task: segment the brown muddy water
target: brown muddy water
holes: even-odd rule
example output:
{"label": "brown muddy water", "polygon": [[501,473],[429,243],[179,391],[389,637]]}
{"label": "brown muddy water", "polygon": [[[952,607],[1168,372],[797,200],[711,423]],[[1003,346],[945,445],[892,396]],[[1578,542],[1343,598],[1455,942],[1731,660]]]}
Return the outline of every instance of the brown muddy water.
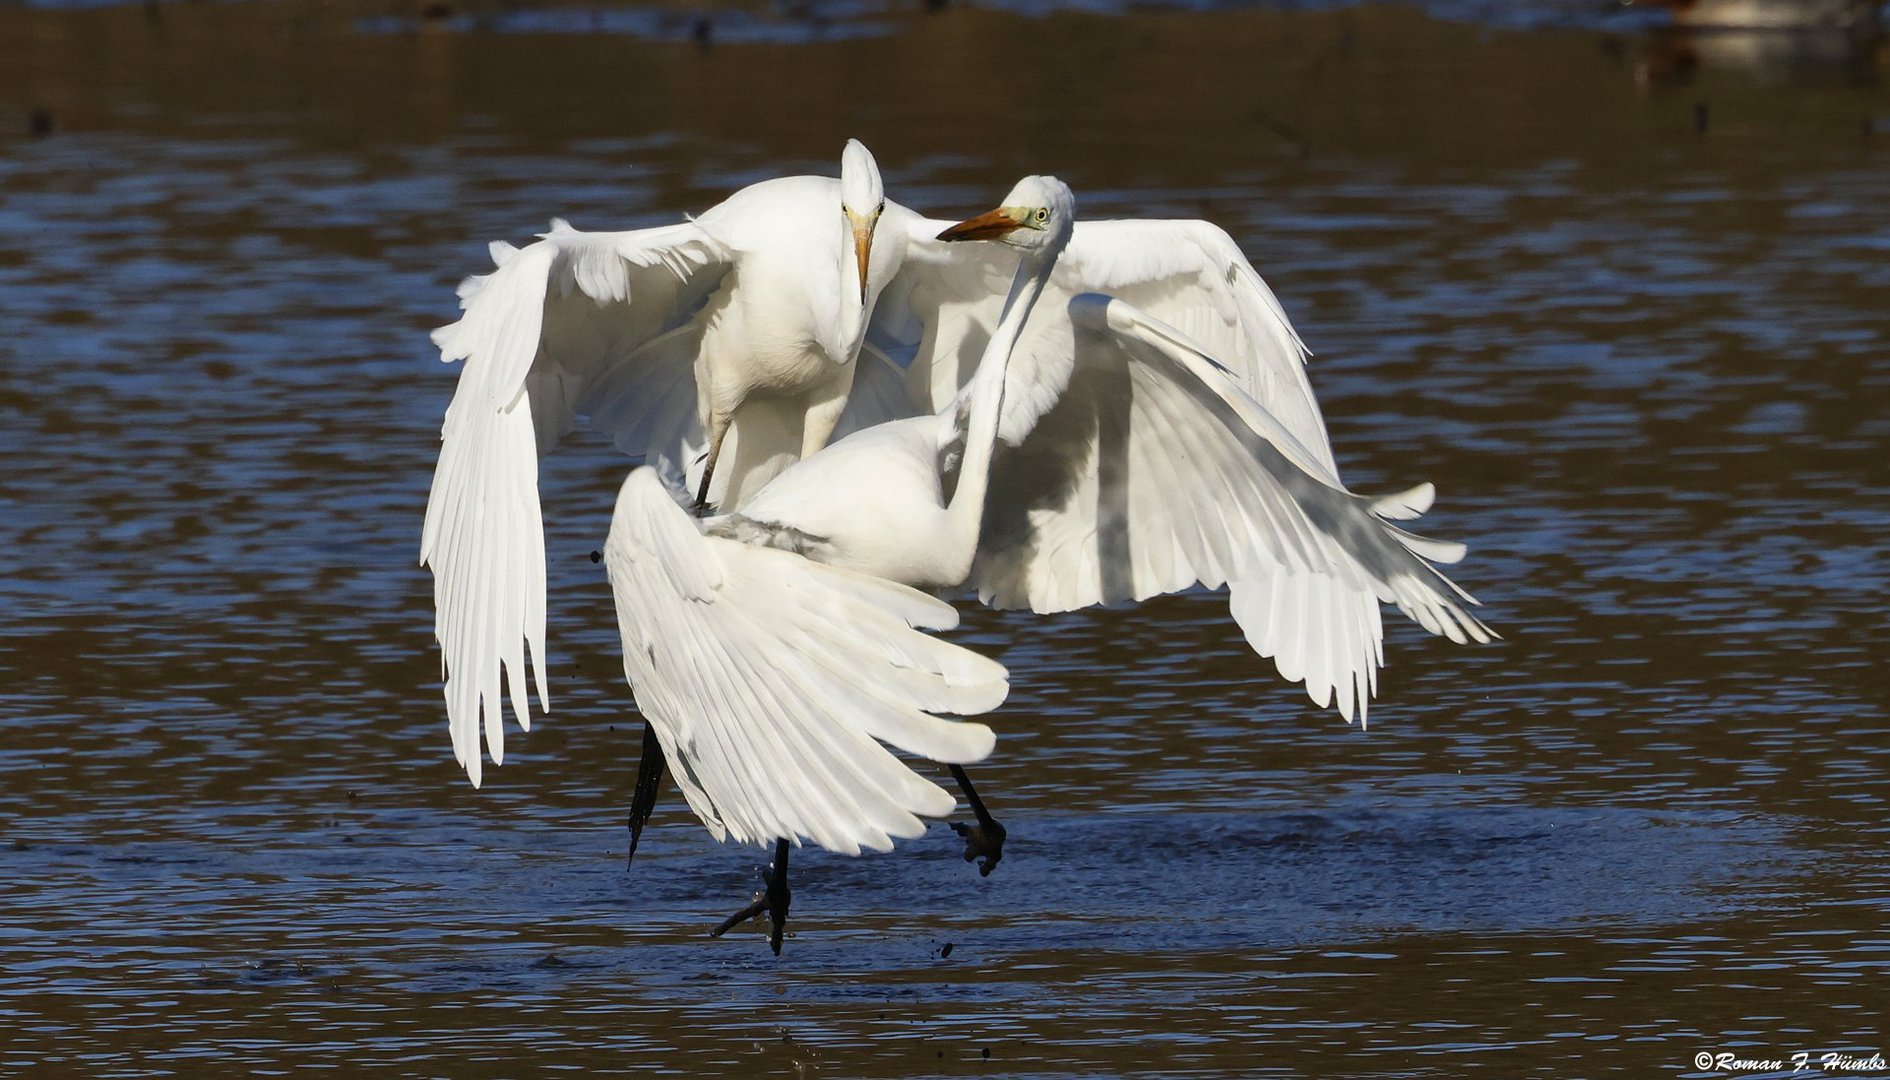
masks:
{"label": "brown muddy water", "polygon": [[[581,1072],[812,1076],[1817,1076],[1821,1054],[1890,1052],[1890,719],[1881,667],[1890,657],[1890,95],[1876,41],[1667,34],[1585,4],[1527,10],[1442,1],[1417,8],[992,10],[980,7],[416,9],[323,3],[0,9],[0,1074],[102,1077],[329,1074],[458,1078]],[[492,238],[524,239],[556,212],[589,229],[667,222],[761,176],[833,168],[847,135],[875,148],[894,198],[943,216],[982,208],[1028,170],[1062,174],[1088,214],[1206,214],[1241,240],[1317,352],[1312,370],[1347,477],[1363,491],[1433,479],[1442,491],[1428,531],[1471,544],[1460,574],[1506,640],[1457,649],[1398,624],[1369,732],[1317,711],[1249,653],[1214,595],[1042,620],[969,610],[962,639],[1005,660],[1017,680],[981,783],[1012,835],[1003,866],[982,880],[941,826],[885,857],[796,856],[794,921],[780,960],[753,928],[710,942],[704,930],[750,897],[764,853],[714,845],[671,792],[628,875],[623,826],[641,725],[622,686],[606,583],[591,562],[623,464],[594,442],[547,460],[554,711],[473,791],[450,758],[425,573],[414,564],[440,418],[455,378],[426,343]],[[1699,1053],[1786,1063],[1780,1070],[1698,1068]]]}

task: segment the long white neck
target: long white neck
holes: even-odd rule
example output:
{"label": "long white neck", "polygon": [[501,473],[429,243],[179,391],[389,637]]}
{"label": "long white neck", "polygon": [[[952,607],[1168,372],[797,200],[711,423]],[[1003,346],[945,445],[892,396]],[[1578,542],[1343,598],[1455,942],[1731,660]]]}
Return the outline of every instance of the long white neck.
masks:
{"label": "long white neck", "polygon": [[1056,260],[1054,255],[1026,255],[1018,267],[999,319],[983,353],[972,386],[965,448],[958,483],[948,508],[948,521],[960,550],[975,553],[980,534],[1002,409],[1008,364],[1032,308],[1041,294]]}

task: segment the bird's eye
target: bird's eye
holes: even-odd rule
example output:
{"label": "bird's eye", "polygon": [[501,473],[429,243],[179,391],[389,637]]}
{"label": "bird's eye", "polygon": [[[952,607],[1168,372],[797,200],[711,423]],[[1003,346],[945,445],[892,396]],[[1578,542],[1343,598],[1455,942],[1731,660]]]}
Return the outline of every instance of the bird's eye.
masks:
{"label": "bird's eye", "polygon": [[1040,207],[1035,212],[1035,218],[1038,223],[1043,223],[1048,221],[1050,214],[1048,208]]}

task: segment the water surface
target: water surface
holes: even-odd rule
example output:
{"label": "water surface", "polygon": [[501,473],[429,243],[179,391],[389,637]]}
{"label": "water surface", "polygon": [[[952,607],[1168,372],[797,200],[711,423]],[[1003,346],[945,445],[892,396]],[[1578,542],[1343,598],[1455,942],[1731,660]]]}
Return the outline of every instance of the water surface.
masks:
{"label": "water surface", "polygon": [[[1884,1051],[1890,905],[1884,616],[1890,560],[1884,457],[1890,426],[1890,105],[1875,52],[1770,61],[1589,20],[1370,7],[1082,12],[862,9],[790,39],[638,31],[636,9],[451,13],[288,4],[0,10],[0,605],[0,1071],[123,1077],[323,1069],[391,1076],[509,1076],[555,1070],[751,1075],[1683,1075],[1698,1052]],[[1001,868],[981,880],[942,826],[886,857],[796,856],[794,922],[779,961],[755,928],[707,942],[704,930],[750,897],[763,853],[713,845],[671,791],[628,875],[622,829],[641,726],[623,687],[597,547],[623,465],[592,440],[546,461],[554,709],[474,792],[454,767],[444,729],[419,522],[452,378],[425,341],[491,238],[525,239],[555,212],[588,229],[667,222],[763,175],[832,168],[847,135],[874,146],[894,197],[942,216],[981,209],[1025,171],[1057,171],[1091,214],[1207,214],[1243,243],[1317,353],[1312,371],[1347,479],[1362,491],[1437,481],[1430,533],[1470,543],[1459,574],[1506,640],[1459,649],[1397,624],[1368,732],[1318,712],[1249,652],[1214,594],[1036,620],[967,609],[963,640],[1012,668],[998,754],[976,774],[1012,836]]]}

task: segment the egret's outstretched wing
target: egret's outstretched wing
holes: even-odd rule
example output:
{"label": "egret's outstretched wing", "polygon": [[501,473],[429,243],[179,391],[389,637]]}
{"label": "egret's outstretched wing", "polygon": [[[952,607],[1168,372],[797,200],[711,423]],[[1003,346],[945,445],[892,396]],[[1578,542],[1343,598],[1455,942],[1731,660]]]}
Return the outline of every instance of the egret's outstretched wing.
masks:
{"label": "egret's outstretched wing", "polygon": [[571,429],[587,395],[600,387],[649,386],[640,410],[616,432],[670,437],[695,425],[694,381],[674,371],[673,351],[663,348],[723,274],[726,252],[693,224],[623,233],[584,234],[555,221],[551,232],[522,250],[494,244],[495,271],[461,285],[463,317],[433,334],[444,360],[466,360],[443,426],[443,444],[428,502],[420,557],[435,574],[436,634],[442,648],[445,699],[455,754],[476,786],[481,782],[480,717],[494,763],[503,761],[502,675],[521,727],[529,727],[524,650],[529,643],[541,705],[548,708],[544,663],[545,577],[542,526],[537,491],[537,456]]}
{"label": "egret's outstretched wing", "polygon": [[[1276,298],[1231,238],[1218,226],[1199,220],[1105,220],[1077,222],[1015,355],[1007,386],[1004,440],[1014,445],[1054,398],[1044,395],[1026,396],[1032,378],[1059,381],[1037,370],[1035,336],[1049,332],[1054,343],[1067,333],[1065,301],[1085,292],[1107,293],[1127,301],[1187,334],[1227,369],[1237,385],[1267,410],[1330,473],[1337,476],[1328,437],[1305,371],[1306,350]],[[882,294],[873,318],[872,338],[890,353],[907,355],[915,398],[929,402],[932,412],[944,406],[968,383],[999,314],[1018,256],[1000,245],[935,242],[935,235],[952,223],[927,219],[890,204],[881,225],[906,229],[909,241],[902,271]]]}
{"label": "egret's outstretched wing", "polygon": [[893,838],[918,836],[925,827],[919,816],[944,816],[955,807],[952,795],[917,775],[880,743],[939,761],[970,764],[989,755],[995,736],[984,724],[941,719],[937,714],[974,715],[999,706],[1008,691],[1007,672],[994,661],[921,632],[953,628],[958,618],[950,605],[904,586],[811,561],[797,554],[703,534],[649,468],[635,470],[621,488],[605,552],[624,644],[625,670],[642,713],[653,724],[691,807],[717,837],[762,843],[778,838],[804,838],[839,853],[890,849]]}
{"label": "egret's outstretched wing", "polygon": [[1377,501],[1344,491],[1279,421],[1254,402],[1197,344],[1122,300],[1087,294],[1069,303],[1069,384],[1020,446],[999,451],[973,582],[987,604],[1046,612],[1150,597],[1192,586],[1230,584],[1233,613],[1256,651],[1275,659],[1282,677],[1304,684],[1321,707],[1332,701],[1349,720],[1356,701],[1362,716],[1383,659],[1379,601],[1394,604],[1427,629],[1459,643],[1493,636],[1466,608],[1473,600],[1425,561],[1455,562],[1464,548],[1411,536],[1385,519],[1414,516],[1429,506],[1429,485]]}

